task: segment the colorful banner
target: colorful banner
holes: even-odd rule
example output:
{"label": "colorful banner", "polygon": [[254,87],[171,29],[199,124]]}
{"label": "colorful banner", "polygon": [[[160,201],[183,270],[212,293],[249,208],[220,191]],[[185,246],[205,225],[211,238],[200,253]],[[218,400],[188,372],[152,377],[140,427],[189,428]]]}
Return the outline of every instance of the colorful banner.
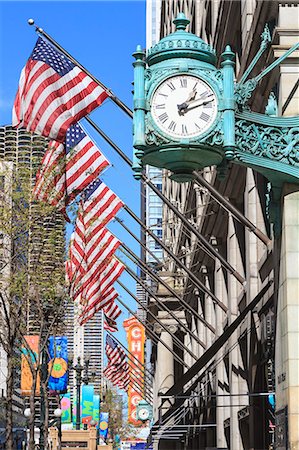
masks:
{"label": "colorful banner", "polygon": [[71,395],[72,394],[68,393],[61,398],[60,405],[62,412],[61,419],[63,424],[64,423],[71,423]]}
{"label": "colorful banner", "polygon": [[[139,384],[143,385],[143,379],[142,368],[144,364],[144,356],[145,334],[145,330],[143,326],[135,317],[131,317],[123,322],[124,328],[127,334],[128,348],[129,352],[142,364],[139,366],[135,359],[128,355],[130,368],[130,373],[134,374],[134,379],[138,378],[140,382]],[[140,421],[136,420],[136,409],[139,402],[142,398],[141,394],[130,384],[128,391],[128,422],[134,425],[140,425]]]}
{"label": "colorful banner", "polygon": [[[30,366],[29,361],[32,361],[33,366],[36,367],[36,362],[38,357],[39,337],[40,336],[34,335],[30,336],[23,336],[29,346],[22,346],[21,368],[21,394],[24,396],[29,396],[31,392],[33,380]],[[35,395],[40,395],[40,379],[38,373],[37,380],[35,392]]]}
{"label": "colorful banner", "polygon": [[94,394],[93,401],[93,417],[92,417],[95,422],[96,420],[97,425],[97,429],[99,425],[100,409],[100,397],[98,394]]}
{"label": "colorful banner", "polygon": [[52,335],[49,339],[48,349],[50,358],[48,365],[48,369],[51,373],[48,383],[49,393],[52,394],[61,394],[67,392],[68,378],[68,367],[67,344],[67,336],[53,337]]}
{"label": "colorful banner", "polygon": [[108,429],[109,413],[107,412],[101,412],[100,415],[100,423],[99,430],[100,436],[102,439],[106,439],[108,434]]}
{"label": "colorful banner", "polygon": [[90,385],[83,385],[81,391],[81,416],[82,424],[89,424],[93,417],[94,399],[94,386]]}

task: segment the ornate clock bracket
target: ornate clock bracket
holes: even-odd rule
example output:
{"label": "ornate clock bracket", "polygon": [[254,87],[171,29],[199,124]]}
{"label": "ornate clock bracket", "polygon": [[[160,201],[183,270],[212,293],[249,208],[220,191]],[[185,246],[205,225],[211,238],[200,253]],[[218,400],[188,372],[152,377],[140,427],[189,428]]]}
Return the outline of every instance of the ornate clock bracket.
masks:
{"label": "ornate clock bracket", "polygon": [[[147,58],[139,45],[134,55],[134,159],[133,168],[135,178],[140,179],[143,165],[148,164],[173,171],[172,178],[177,181],[188,181],[192,179],[192,172],[215,164],[223,177],[228,162],[250,167],[264,175],[271,183],[273,192],[278,193],[274,198],[279,196],[280,190],[285,183],[299,184],[299,117],[272,117],[267,114],[261,114],[250,111],[248,101],[260,81],[292,53],[299,48],[299,43],[290,48],[287,52],[267,67],[258,75],[250,79],[248,77],[271,41],[269,30],[267,26],[262,34],[262,39],[260,48],[238,83],[235,83],[234,61],[235,56],[230,47],[226,47],[222,57],[221,69],[216,69],[216,51],[197,36],[184,30],[189,22],[181,12],[175,21],[176,31],[163,39],[148,50]],[[156,91],[169,77],[182,76],[186,74],[197,77],[207,84],[214,93],[217,100],[218,110],[217,117],[205,131],[187,139],[171,137],[165,128],[154,122],[151,112],[152,100]]]}

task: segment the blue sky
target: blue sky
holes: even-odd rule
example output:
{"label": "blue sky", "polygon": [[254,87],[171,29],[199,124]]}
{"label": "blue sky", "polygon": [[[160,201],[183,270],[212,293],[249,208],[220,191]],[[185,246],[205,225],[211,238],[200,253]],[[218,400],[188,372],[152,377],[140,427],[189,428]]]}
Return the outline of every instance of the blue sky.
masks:
{"label": "blue sky", "polygon": [[[133,60],[132,55],[138,43],[145,47],[145,1],[66,1],[0,2],[0,125],[11,124],[11,111],[21,70],[29,56],[37,39],[35,28],[28,25],[27,20],[31,18],[92,73],[108,87],[125,103],[132,109],[132,100]],[[112,165],[104,174],[102,180],[139,216],[140,194],[139,196],[140,183],[134,180],[131,170],[111,148],[90,126],[83,121],[85,128],[101,149]],[[106,101],[104,105],[92,113],[91,117],[103,130],[131,159],[132,156],[132,120],[110,101]],[[113,223],[108,228],[139,255],[139,246],[120,225]],[[124,212],[117,214],[133,232],[139,236],[139,226]],[[124,342],[125,336],[120,323],[130,315],[126,311],[120,316],[118,338]],[[122,275],[122,281],[135,293],[135,283],[130,276]],[[134,310],[136,306],[135,302],[119,288],[122,299]],[[136,271],[136,266],[132,266]]]}

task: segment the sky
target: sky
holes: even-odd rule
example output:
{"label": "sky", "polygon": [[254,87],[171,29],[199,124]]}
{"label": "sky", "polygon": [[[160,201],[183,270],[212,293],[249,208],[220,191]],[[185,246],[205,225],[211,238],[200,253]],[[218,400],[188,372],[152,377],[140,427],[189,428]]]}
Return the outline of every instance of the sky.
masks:
{"label": "sky", "polygon": [[[37,39],[36,28],[27,24],[28,18],[33,18],[38,26],[42,28],[126,104],[132,109],[133,54],[138,43],[145,47],[145,0],[133,1],[55,1],[51,2],[43,1],[0,2],[0,126],[11,124],[11,111],[17,89],[20,73],[32,51]],[[102,176],[104,182],[139,216],[140,207],[140,183],[134,180],[132,171],[106,142],[83,120],[82,123],[89,134],[95,141],[112,165]],[[132,120],[110,100],[91,113],[91,117],[97,124],[128,156],[132,159]],[[139,244],[118,224],[113,223],[108,227],[116,236],[133,250],[136,254],[140,254]],[[140,227],[123,211],[117,215],[136,235],[140,235]],[[122,321],[130,316],[125,310],[118,321],[120,331],[115,336],[125,343],[125,334],[121,325]],[[117,288],[123,300],[135,311],[137,305],[128,294]],[[135,283],[129,275],[122,275],[121,281],[135,294]],[[135,272],[137,267],[129,263]],[[68,235],[72,231],[68,228]],[[123,259],[119,251],[118,256]]]}

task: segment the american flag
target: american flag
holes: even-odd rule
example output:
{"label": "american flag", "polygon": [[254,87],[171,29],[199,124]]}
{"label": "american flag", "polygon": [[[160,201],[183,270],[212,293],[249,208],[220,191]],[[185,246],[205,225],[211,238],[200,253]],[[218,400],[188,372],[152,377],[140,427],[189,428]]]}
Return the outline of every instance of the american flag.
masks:
{"label": "american flag", "polygon": [[96,305],[101,300],[101,296],[107,292],[111,288],[113,284],[120,276],[124,270],[124,266],[116,257],[112,257],[110,262],[109,262],[98,276],[98,277],[93,279],[88,285],[84,291],[81,295],[81,303],[87,307],[91,307]]}
{"label": "american flag", "polygon": [[129,366],[126,360],[126,355],[124,351],[110,335],[107,335],[106,340],[106,344],[105,349],[108,360],[108,364],[104,370],[104,375],[114,384],[118,386],[123,389],[127,390],[130,381]]}
{"label": "american flag", "polygon": [[123,369],[121,370],[116,366],[109,364],[107,366],[104,370],[103,372],[106,378],[108,379],[116,386],[127,391],[130,383],[130,376],[129,372],[128,363],[124,362],[126,363],[123,363]]}
{"label": "american flag", "polygon": [[36,183],[33,192],[35,199],[48,203],[64,211],[66,206],[91,183],[92,183],[105,168],[109,166],[109,162],[101,152],[87,135],[79,124],[74,124],[67,130],[65,143],[63,144],[55,141],[51,141],[42,161],[41,167],[36,178]]}
{"label": "american flag", "polygon": [[105,349],[108,360],[112,365],[118,365],[125,361],[127,357],[124,351],[112,337],[108,334],[106,337],[106,342]]}
{"label": "american flag", "polygon": [[80,325],[82,325],[92,318],[96,313],[103,309],[105,311],[107,308],[107,314],[112,316],[116,318],[121,314],[121,311],[115,303],[114,301],[117,298],[118,294],[112,286],[106,293],[102,295],[100,300],[95,304],[83,310],[79,317],[79,321]]}
{"label": "american flag", "polygon": [[87,267],[82,267],[87,257],[87,247],[91,248],[93,243],[101,234],[104,227],[110,220],[114,218],[118,211],[123,206],[123,202],[98,178],[88,186],[85,190],[79,205],[78,214],[76,221],[73,243],[70,249],[70,257],[72,265],[76,268],[76,272],[86,272]]}
{"label": "american flag", "polygon": [[84,262],[85,269],[83,272],[76,269],[75,273],[72,277],[72,281],[70,293],[74,300],[77,296],[82,294],[89,284],[96,280],[100,273],[102,272],[121,243],[108,229],[104,228],[100,232],[97,238],[92,242],[86,244],[84,253],[81,258]]}
{"label": "american flag", "polygon": [[22,71],[14,104],[12,124],[18,127],[24,127],[27,131],[31,131],[59,142],[64,142],[67,129],[89,113],[98,106],[108,97],[108,93],[94,81],[83,71],[46,41],[39,37],[31,55]]}
{"label": "american flag", "polygon": [[103,324],[104,330],[112,332],[114,332],[118,331],[118,329],[116,321],[109,319],[104,313],[104,320]]}

